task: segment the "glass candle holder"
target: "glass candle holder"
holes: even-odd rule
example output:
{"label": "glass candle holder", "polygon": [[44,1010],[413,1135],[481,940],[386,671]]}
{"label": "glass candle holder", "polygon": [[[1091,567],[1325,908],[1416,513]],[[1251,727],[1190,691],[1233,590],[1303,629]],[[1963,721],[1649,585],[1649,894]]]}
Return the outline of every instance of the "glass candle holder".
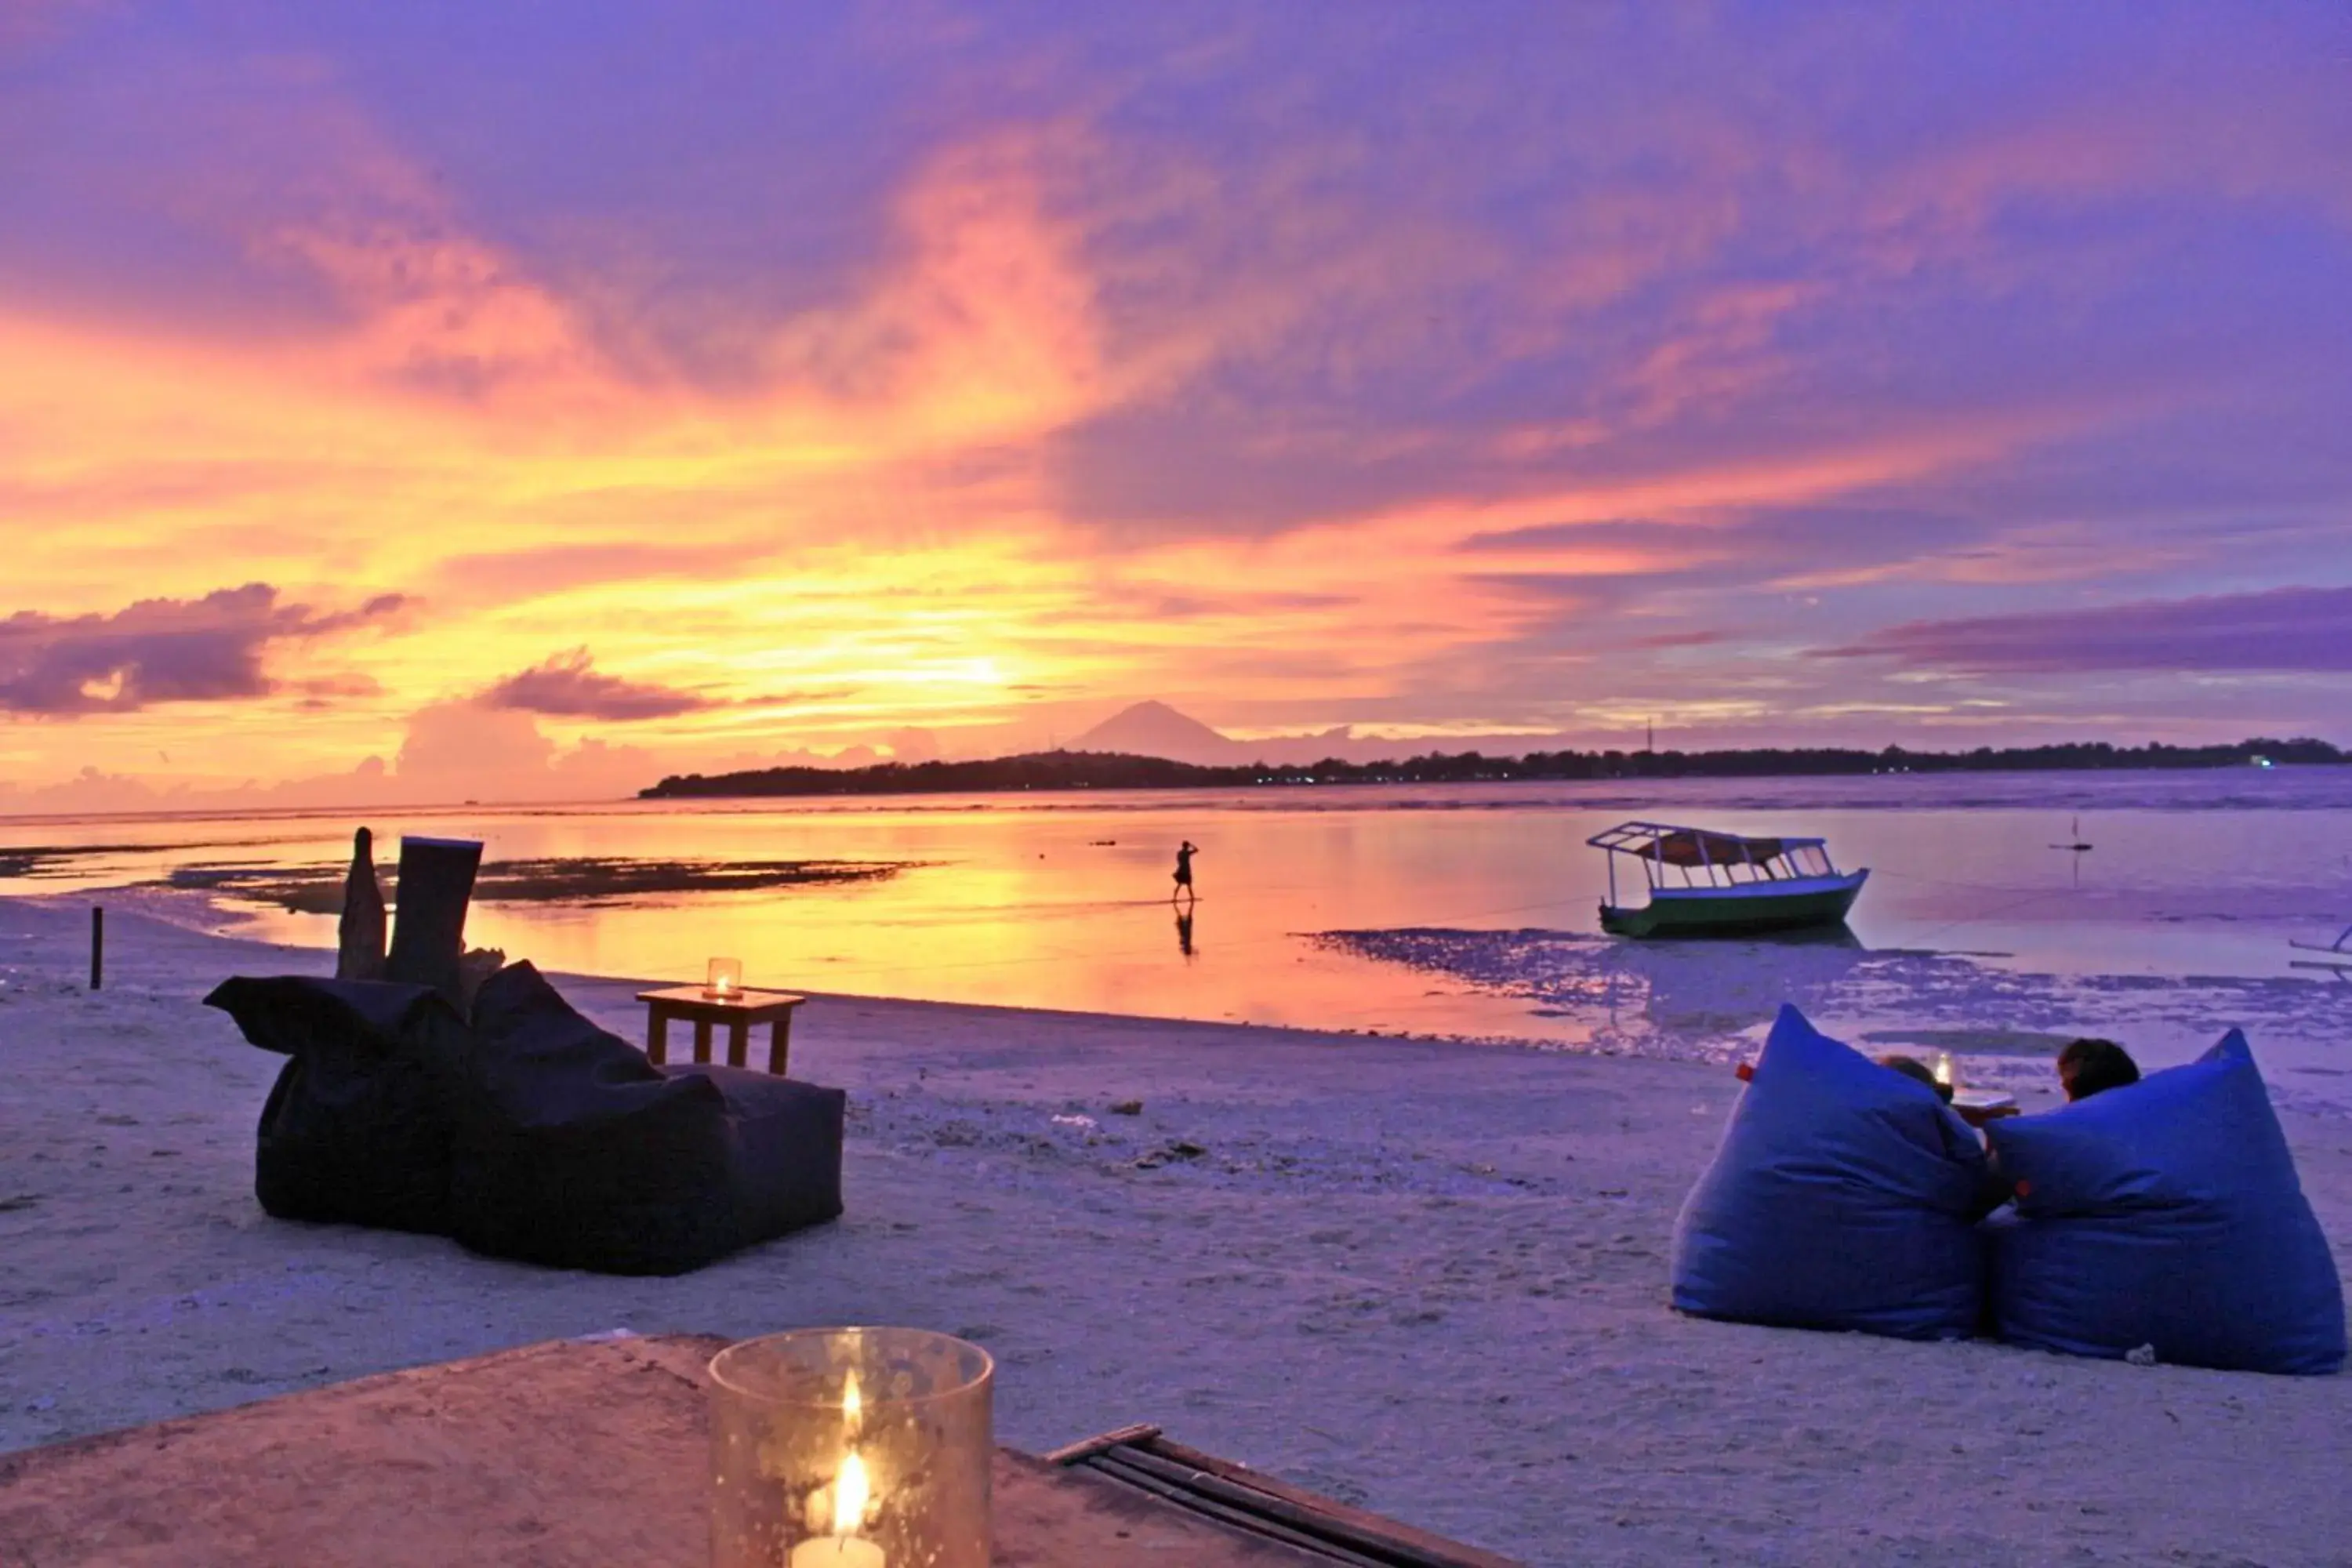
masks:
{"label": "glass candle holder", "polygon": [[982,1348],[947,1335],[909,1329],[845,1328],[796,1331],[744,1342],[721,1352],[709,1366],[712,1458],[711,1563],[719,1568],[985,1568],[990,1563],[992,1360]]}
{"label": "glass candle holder", "polygon": [[731,999],[740,997],[742,993],[742,963],[739,958],[713,957],[708,959],[705,994],[712,999]]}

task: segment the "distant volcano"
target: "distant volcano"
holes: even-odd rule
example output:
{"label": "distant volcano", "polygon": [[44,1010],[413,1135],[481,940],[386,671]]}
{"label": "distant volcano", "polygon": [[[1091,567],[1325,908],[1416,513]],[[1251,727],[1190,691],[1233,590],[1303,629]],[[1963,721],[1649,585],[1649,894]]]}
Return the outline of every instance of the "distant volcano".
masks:
{"label": "distant volcano", "polygon": [[1255,760],[1255,748],[1236,741],[1156,700],[1137,702],[1067,742],[1067,750],[1159,757],[1203,765],[1227,765]]}
{"label": "distant volcano", "polygon": [[1234,739],[1159,700],[1146,700],[1130,706],[1066,742],[1067,750],[1157,757],[1206,766],[1232,766],[1257,763],[1307,765],[1332,758],[1359,763],[1407,757],[1436,751],[1482,751],[1494,755],[1514,755],[1558,742],[1555,737],[1477,735],[1412,740],[1358,737],[1345,725],[1316,732],[1248,740]]}

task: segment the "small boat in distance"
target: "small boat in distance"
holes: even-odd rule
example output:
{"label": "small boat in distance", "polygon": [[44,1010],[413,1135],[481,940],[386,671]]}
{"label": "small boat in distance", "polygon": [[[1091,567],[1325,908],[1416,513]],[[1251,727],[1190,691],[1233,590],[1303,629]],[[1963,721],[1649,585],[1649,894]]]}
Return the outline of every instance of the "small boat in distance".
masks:
{"label": "small boat in distance", "polygon": [[[1633,820],[1587,839],[1608,854],[1609,896],[1599,910],[1603,931],[1631,937],[1741,934],[1838,924],[1843,921],[1869,873],[1866,869],[1842,874],[1833,867],[1822,838],[1749,837],[1686,826]],[[1619,901],[1617,867],[1621,855],[1641,866],[1647,903],[1629,908]]]}
{"label": "small boat in distance", "polygon": [[2095,846],[2082,838],[2079,824],[2079,816],[2070,818],[2069,838],[2067,842],[2051,844],[2049,847],[2079,854],[2090,852]]}
{"label": "small boat in distance", "polygon": [[2290,960],[2290,967],[2332,973],[2337,979],[2352,979],[2352,926],[2347,926],[2332,943],[2324,944],[2290,939],[2289,946],[2294,949],[2322,954],[2321,958],[2315,960]]}

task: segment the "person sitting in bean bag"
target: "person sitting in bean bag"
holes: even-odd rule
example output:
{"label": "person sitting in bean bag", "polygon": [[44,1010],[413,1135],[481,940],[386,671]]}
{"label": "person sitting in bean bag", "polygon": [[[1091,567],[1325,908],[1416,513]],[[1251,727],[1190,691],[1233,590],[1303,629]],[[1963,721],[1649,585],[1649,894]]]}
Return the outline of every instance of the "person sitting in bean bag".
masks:
{"label": "person sitting in bean bag", "polygon": [[1986,1128],[2001,1172],[2016,1186],[2016,1207],[1985,1227],[1990,1252],[1990,1310],[1994,1331],[2010,1342],[2077,1355],[2144,1359],[2231,1370],[2318,1374],[2341,1369],[2347,1355],[2342,1286],[2327,1241],[2302,1190],[2294,1162],[2244,1036],[2234,1029],[2198,1061],[2091,1092],[2071,1078],[2072,1104],[2053,1113],[1996,1121]]}
{"label": "person sitting in bean bag", "polygon": [[1687,1314],[1768,1324],[1870,1332],[1916,1340],[1965,1339],[1979,1329],[1983,1296],[1982,1248],[1974,1226],[1984,1208],[1988,1157],[1975,1132],[1943,1102],[1934,1085],[1889,1068],[1815,1030],[1794,1007],[1784,1006],[1735,1107],[1714,1160],[1687,1199],[1676,1226],[1672,1264],[1671,1303]]}
{"label": "person sitting in bean bag", "polygon": [[2067,1100],[2071,1104],[2113,1089],[2126,1087],[2140,1081],[2141,1075],[2136,1061],[2121,1045],[2103,1038],[2086,1037],[2071,1040],[2059,1053],[2055,1067]]}

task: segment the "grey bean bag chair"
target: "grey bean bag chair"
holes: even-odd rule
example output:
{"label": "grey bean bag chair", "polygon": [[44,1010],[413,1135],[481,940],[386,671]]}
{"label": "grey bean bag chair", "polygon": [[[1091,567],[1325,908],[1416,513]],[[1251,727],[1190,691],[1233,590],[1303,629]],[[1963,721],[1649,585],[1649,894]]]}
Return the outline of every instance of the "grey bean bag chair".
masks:
{"label": "grey bean bag chair", "polygon": [[845,1098],[844,1092],[729,1067],[696,1066],[666,1070],[576,1012],[530,963],[517,963],[489,978],[476,998],[467,1092],[459,1116],[450,1179],[456,1237],[476,1250],[551,1265],[630,1274],[672,1274],[698,1268],[738,1248],[838,1216]]}
{"label": "grey bean bag chair", "polygon": [[232,1015],[250,1043],[289,1058],[262,1109],[257,1137],[256,1193],[265,1211],[277,1217],[443,1234],[451,1229],[448,1175],[455,1129],[451,1110],[471,1044],[464,1025],[440,994],[425,985],[298,978],[232,978],[215,988],[205,1002]]}
{"label": "grey bean bag chair", "polygon": [[205,999],[233,1016],[250,1043],[290,1057],[265,1107],[257,1146],[257,1194],[272,1215],[448,1234],[478,1251],[549,1265],[628,1274],[672,1274],[698,1268],[740,1247],[838,1215],[845,1096],[840,1091],[719,1066],[664,1070],[574,1011],[530,964],[517,964],[484,984],[469,1027],[436,990],[422,985],[289,977],[228,980]]}

